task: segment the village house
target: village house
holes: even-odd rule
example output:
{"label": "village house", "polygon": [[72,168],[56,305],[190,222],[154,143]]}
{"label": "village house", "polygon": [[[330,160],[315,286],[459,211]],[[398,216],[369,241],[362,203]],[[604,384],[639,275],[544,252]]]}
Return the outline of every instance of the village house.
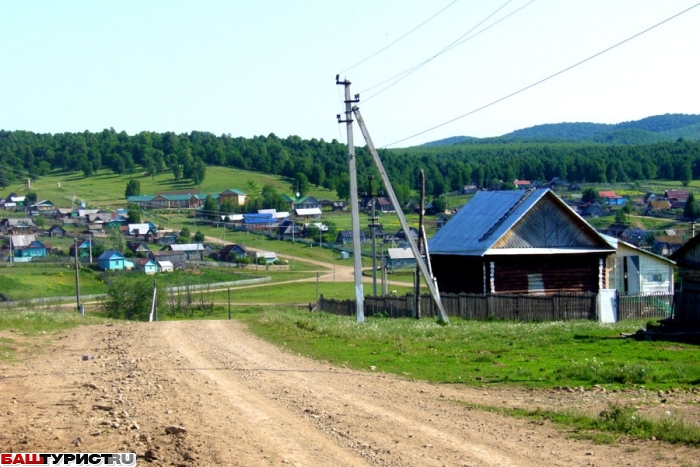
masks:
{"label": "village house", "polygon": [[[353,243],[353,230],[342,230],[338,232],[338,234],[335,243],[340,245],[351,244]],[[365,245],[368,241],[368,237],[365,232],[366,231],[360,230],[360,243]]]}
{"label": "village house", "polygon": [[598,197],[603,200],[606,205],[613,206],[620,206],[625,205],[626,201],[625,197],[618,195],[613,191],[598,191]]}
{"label": "village house", "polygon": [[0,229],[4,235],[25,235],[30,234],[35,231],[37,227],[34,221],[29,218],[4,218],[0,223]]}
{"label": "village house", "polygon": [[416,268],[416,260],[411,249],[409,248],[388,248],[385,255],[385,262],[388,271],[393,272],[398,269],[412,268]]}
{"label": "village house", "polygon": [[524,191],[478,192],[429,242],[429,251],[434,273],[441,291],[453,293],[504,294],[552,294],[560,292],[595,292],[606,287],[605,278],[606,258],[616,252],[602,236],[570,208],[565,202],[548,188]]}
{"label": "village house", "polygon": [[75,256],[75,249],[77,245],[78,251],[78,257],[81,258],[90,256],[91,242],[90,238],[83,240],[79,240],[75,242],[69,246],[69,256],[73,259]]}
{"label": "village house", "polygon": [[48,237],[61,238],[66,236],[66,231],[62,226],[55,224],[48,229],[47,233]]}
{"label": "village house", "polygon": [[149,275],[156,274],[158,271],[158,266],[156,262],[152,259],[148,258],[140,258],[134,261],[134,270]]}
{"label": "village house", "polygon": [[237,260],[245,258],[248,254],[248,251],[245,245],[239,244],[230,244],[224,246],[219,252],[219,260],[226,262],[236,262]]}
{"label": "village house", "polygon": [[121,270],[125,269],[125,258],[122,254],[117,251],[112,250],[108,250],[101,254],[98,259],[98,263],[99,267],[103,270]]}
{"label": "village house", "polygon": [[227,202],[233,202],[234,205],[240,206],[246,204],[247,195],[243,192],[239,190],[235,189],[229,189],[224,191],[219,194],[219,203],[223,204]]}
{"label": "village house", "polygon": [[47,253],[47,249],[46,246],[36,239],[34,235],[10,235],[10,246],[13,253],[13,262],[28,262],[37,257],[45,257]]}
{"label": "village house", "polygon": [[165,251],[182,252],[185,256],[185,261],[203,261],[204,257],[205,247],[200,243],[190,243],[188,244],[171,244],[166,246],[161,249],[161,251]]}

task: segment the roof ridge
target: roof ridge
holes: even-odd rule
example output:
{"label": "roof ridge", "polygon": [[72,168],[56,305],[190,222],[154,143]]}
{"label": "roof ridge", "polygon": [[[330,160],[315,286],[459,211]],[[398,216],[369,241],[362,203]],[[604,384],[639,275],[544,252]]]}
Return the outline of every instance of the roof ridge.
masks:
{"label": "roof ridge", "polygon": [[504,222],[506,218],[530,196],[535,190],[534,188],[530,188],[519,198],[509,210],[505,212],[483,236],[479,238],[479,242],[483,241],[487,238]]}

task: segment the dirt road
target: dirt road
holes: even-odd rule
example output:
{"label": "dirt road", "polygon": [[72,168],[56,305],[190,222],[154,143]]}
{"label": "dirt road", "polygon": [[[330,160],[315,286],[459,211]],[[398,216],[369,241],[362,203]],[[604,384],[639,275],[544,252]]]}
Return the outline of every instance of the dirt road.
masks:
{"label": "dirt road", "polygon": [[[84,451],[133,451],[156,465],[285,466],[558,466],[586,465],[607,466],[630,465],[697,465],[698,451],[650,441],[636,441],[613,446],[595,445],[590,442],[571,439],[553,427],[469,409],[457,402],[533,406],[557,401],[557,394],[516,390],[489,390],[416,382],[375,371],[357,371],[316,361],[277,348],[249,335],[240,323],[233,321],[191,321],[85,326],[46,340],[50,347],[31,360],[0,366],[0,449],[4,452]],[[585,400],[574,397],[559,402],[584,404]]]}

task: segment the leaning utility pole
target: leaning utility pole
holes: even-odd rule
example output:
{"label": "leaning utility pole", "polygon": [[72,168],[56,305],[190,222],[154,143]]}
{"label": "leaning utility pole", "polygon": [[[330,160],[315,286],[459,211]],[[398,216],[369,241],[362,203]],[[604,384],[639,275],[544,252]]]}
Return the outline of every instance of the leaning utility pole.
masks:
{"label": "leaning utility pole", "polygon": [[339,123],[345,122],[347,130],[348,160],[351,204],[351,212],[353,239],[354,276],[355,280],[356,311],[357,321],[361,323],[364,322],[364,297],[362,279],[362,265],[360,235],[359,206],[357,191],[356,160],[353,136],[352,117],[352,104],[359,102],[359,95],[355,95],[355,100],[351,99],[350,87],[351,82],[346,80],[342,81],[339,80],[339,75],[336,75],[336,84],[345,86],[345,119],[341,119],[339,114],[337,117]]}
{"label": "leaning utility pole", "polygon": [[[417,258],[417,262],[422,262],[422,235],[420,233],[423,229],[425,202],[425,177],[424,170],[420,169],[420,201],[419,224],[419,235],[417,244],[418,250],[421,256]],[[421,318],[421,300],[420,296],[421,292],[420,288],[421,284],[420,277],[420,269],[417,264],[415,274],[415,303],[414,307],[416,320]]]}
{"label": "leaning utility pole", "polygon": [[386,190],[395,209],[403,230],[408,241],[419,268],[427,284],[434,302],[438,309],[439,317],[440,321],[447,323],[449,319],[441,301],[439,293],[425,264],[422,260],[415,241],[412,236],[408,225],[392,186],[381,161],[363,120],[360,113],[359,108],[356,106],[351,109],[356,118],[365,140],[379,172]]}

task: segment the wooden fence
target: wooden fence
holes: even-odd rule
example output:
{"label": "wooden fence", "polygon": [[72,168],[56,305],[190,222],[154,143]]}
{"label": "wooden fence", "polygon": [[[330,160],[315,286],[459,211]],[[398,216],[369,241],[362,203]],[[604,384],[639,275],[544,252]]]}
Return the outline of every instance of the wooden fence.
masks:
{"label": "wooden fence", "polygon": [[[593,293],[561,294],[543,296],[513,295],[449,294],[441,294],[441,300],[448,316],[466,319],[481,320],[491,319],[521,321],[553,321],[579,319],[597,319],[597,295]],[[414,317],[414,294],[408,294],[402,297],[396,296],[378,297],[366,296],[364,303],[364,316]],[[340,315],[352,315],[356,313],[355,301],[327,299],[321,296],[318,303],[318,310]],[[430,295],[421,295],[421,316],[426,317],[437,317],[437,312]]]}
{"label": "wooden fence", "polygon": [[640,294],[618,295],[617,299],[618,321],[640,319],[658,319],[669,318],[672,313],[674,298],[674,294],[666,293],[650,293],[645,294]]}

